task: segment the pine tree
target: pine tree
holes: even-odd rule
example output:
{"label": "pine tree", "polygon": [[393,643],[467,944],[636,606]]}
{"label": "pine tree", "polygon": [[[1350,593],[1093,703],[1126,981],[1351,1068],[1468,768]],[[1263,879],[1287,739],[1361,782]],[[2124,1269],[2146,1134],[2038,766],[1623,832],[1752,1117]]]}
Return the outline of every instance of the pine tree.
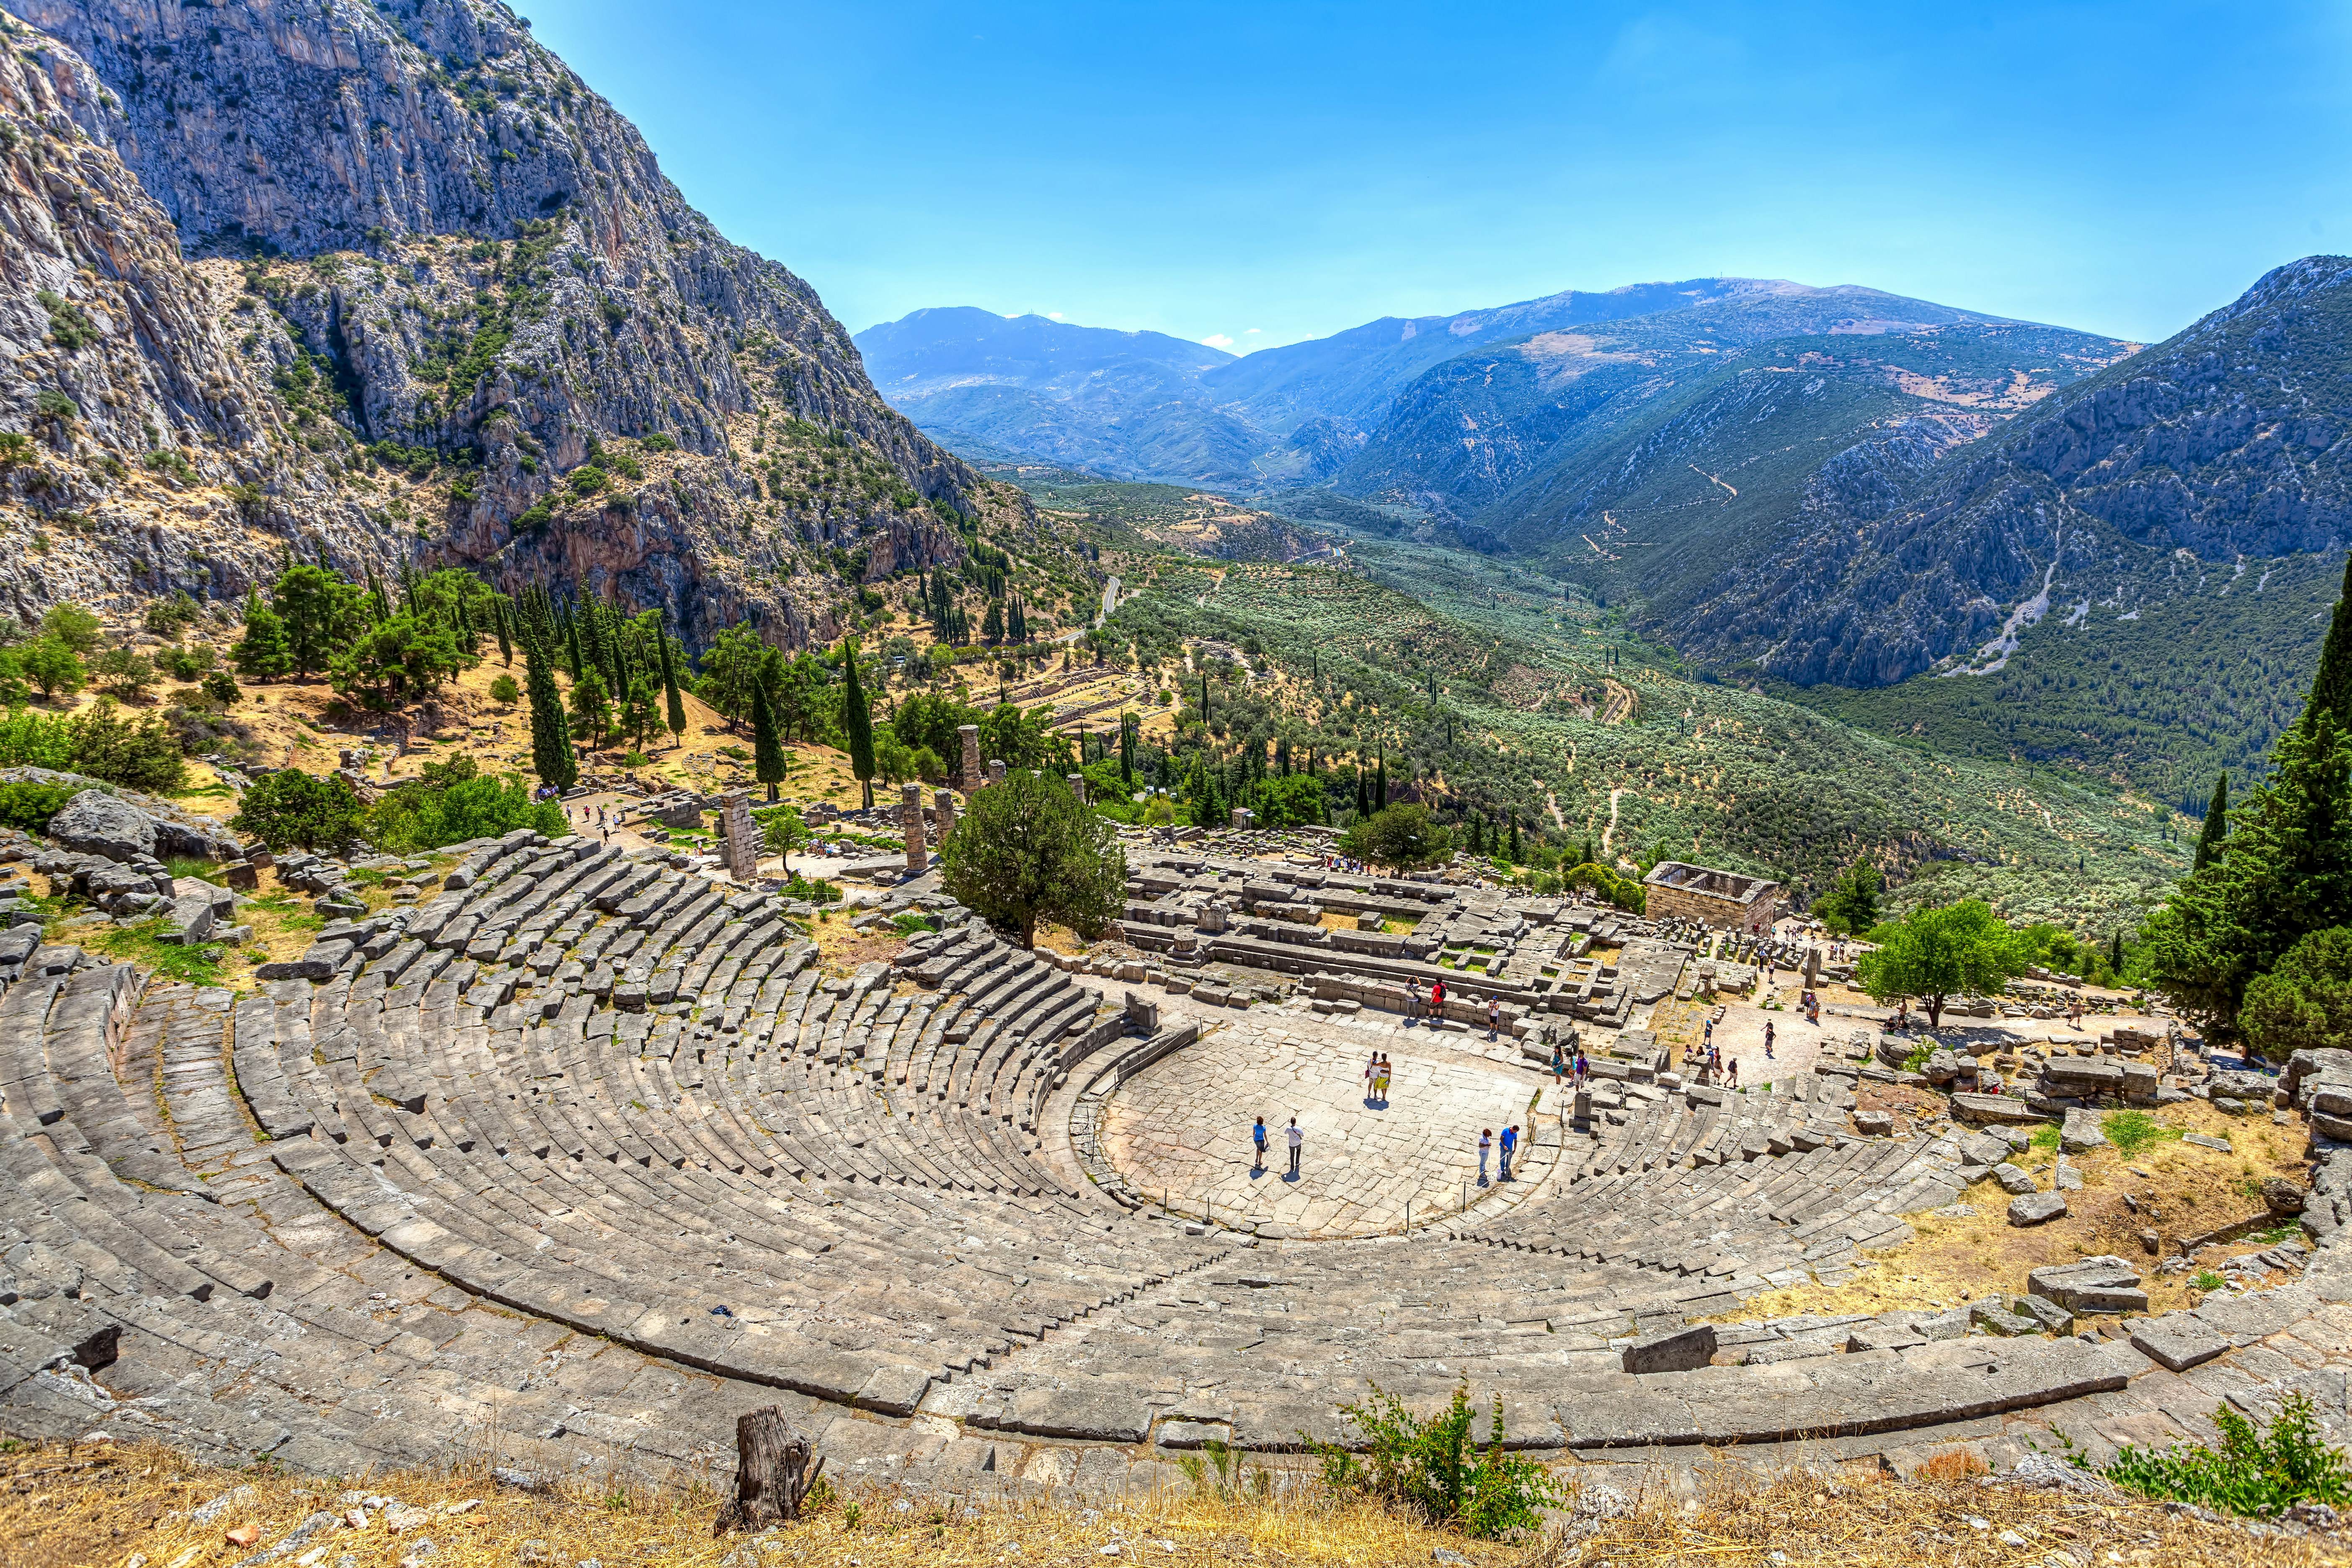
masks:
{"label": "pine tree", "polygon": [[1519,828],[1514,814],[1509,819],[1508,840],[1508,858],[1512,864],[1519,863],[1521,855]]}
{"label": "pine tree", "polygon": [[[2201,831],[2193,855],[2191,873],[2203,870],[2223,853],[2228,833],[2228,779],[2225,772],[2220,777],[2208,806]],[[2332,642],[2334,632],[2332,627],[2330,637]]]}
{"label": "pine tree", "polygon": [[842,711],[843,726],[853,773],[862,787],[865,808],[870,810],[874,805],[872,782],[876,770],[874,742],[870,711],[860,680],[857,666],[857,650],[854,639],[844,640],[845,685]]}
{"label": "pine tree", "polygon": [[687,720],[676,673],[675,663],[668,637],[657,626],[656,633],[659,650],[660,674],[665,694],[667,727],[672,731],[674,746],[681,741]]}
{"label": "pine tree", "polygon": [[754,745],[755,779],[767,786],[769,801],[773,802],[778,798],[778,786],[786,779],[787,759],[779,739],[773,709],[768,696],[764,681],[754,681],[751,691],[751,714]]}
{"label": "pine tree", "polygon": [[527,635],[525,640],[526,687],[531,731],[534,770],[542,784],[562,791],[577,783],[578,768],[563,712],[562,694],[555,682],[547,651],[541,643]]}

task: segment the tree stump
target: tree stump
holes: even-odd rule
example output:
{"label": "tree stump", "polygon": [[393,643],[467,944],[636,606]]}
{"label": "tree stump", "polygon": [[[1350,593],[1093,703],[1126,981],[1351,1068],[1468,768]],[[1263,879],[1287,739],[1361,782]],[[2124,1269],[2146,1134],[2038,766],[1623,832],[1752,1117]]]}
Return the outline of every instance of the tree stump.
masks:
{"label": "tree stump", "polygon": [[739,1464],[735,1498],[721,1510],[714,1524],[714,1537],[737,1530],[758,1531],[780,1522],[798,1520],[803,1500],[822,1472],[823,1460],[814,1457],[813,1437],[796,1428],[775,1405],[740,1415],[737,1425]]}

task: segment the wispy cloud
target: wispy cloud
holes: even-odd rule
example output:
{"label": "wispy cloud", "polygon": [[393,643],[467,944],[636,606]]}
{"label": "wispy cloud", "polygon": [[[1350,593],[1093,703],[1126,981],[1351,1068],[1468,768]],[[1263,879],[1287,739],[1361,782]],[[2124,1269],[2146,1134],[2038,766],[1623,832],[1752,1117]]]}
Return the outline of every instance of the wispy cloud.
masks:
{"label": "wispy cloud", "polygon": [[1215,333],[1200,341],[1205,345],[1223,350],[1229,350],[1234,346],[1235,339],[1222,333]]}
{"label": "wispy cloud", "polygon": [[1047,319],[1058,322],[1065,321],[1065,317],[1062,312],[1055,311],[1050,311],[1045,313]]}

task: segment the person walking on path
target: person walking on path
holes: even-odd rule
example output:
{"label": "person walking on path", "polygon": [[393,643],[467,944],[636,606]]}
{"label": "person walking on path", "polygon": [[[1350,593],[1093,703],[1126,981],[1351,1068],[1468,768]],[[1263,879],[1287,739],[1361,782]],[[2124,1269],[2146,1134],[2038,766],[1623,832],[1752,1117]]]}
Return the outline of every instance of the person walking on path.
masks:
{"label": "person walking on path", "polygon": [[1502,1182],[1513,1181],[1512,1164],[1518,1136],[1516,1123],[1506,1127],[1501,1135],[1499,1160],[1499,1175]]}
{"label": "person walking on path", "polygon": [[1763,1045],[1767,1059],[1774,1059],[1774,1026],[1772,1021],[1768,1019],[1765,1024]]}
{"label": "person walking on path", "polygon": [[1738,1088],[1738,1069],[1737,1058],[1733,1058],[1726,1061],[1727,1085],[1735,1089]]}
{"label": "person walking on path", "polygon": [[1289,1154],[1289,1168],[1287,1179],[1294,1181],[1299,1179],[1304,1134],[1293,1116],[1286,1131],[1286,1139]]}
{"label": "person walking on path", "polygon": [[1423,1016],[1425,1005],[1420,983],[1416,980],[1409,980],[1407,984],[1407,1014],[1404,1026],[1411,1027],[1416,1020]]}
{"label": "person walking on path", "polygon": [[1478,1144],[1479,1174],[1477,1179],[1479,1186],[1484,1187],[1489,1184],[1488,1166],[1493,1142],[1493,1133],[1491,1129],[1482,1130]]}
{"label": "person walking on path", "polygon": [[1376,1104],[1382,1108],[1387,1106],[1389,1099],[1389,1089],[1391,1079],[1391,1065],[1386,1054],[1382,1053],[1379,1056],[1373,1081],[1373,1097]]}
{"label": "person walking on path", "polygon": [[1254,1162],[1252,1169],[1253,1175],[1262,1173],[1265,1168],[1267,1142],[1267,1134],[1263,1116],[1256,1118],[1252,1134],[1254,1145]]}

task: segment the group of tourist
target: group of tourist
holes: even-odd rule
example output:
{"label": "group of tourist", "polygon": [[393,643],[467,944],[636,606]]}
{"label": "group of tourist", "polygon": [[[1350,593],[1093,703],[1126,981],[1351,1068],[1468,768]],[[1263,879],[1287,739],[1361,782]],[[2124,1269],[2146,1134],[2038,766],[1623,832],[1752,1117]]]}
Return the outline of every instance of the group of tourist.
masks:
{"label": "group of tourist", "polygon": [[1391,1079],[1391,1067],[1385,1053],[1373,1053],[1364,1070],[1367,1089],[1366,1105],[1385,1109],[1388,1102],[1388,1092]]}
{"label": "group of tourist", "polygon": [[[1519,1139],[1517,1125],[1512,1124],[1504,1129],[1500,1141],[1499,1180],[1507,1182],[1513,1181],[1512,1163]],[[1496,1146],[1496,1136],[1492,1129],[1482,1130],[1478,1144],[1479,1173],[1477,1181],[1481,1188],[1489,1184],[1488,1171],[1489,1157]]]}
{"label": "group of tourist", "polygon": [[[1289,1121],[1286,1135],[1289,1155],[1289,1165],[1286,1179],[1295,1181],[1299,1178],[1304,1140],[1304,1133],[1294,1116]],[[1255,1175],[1265,1171],[1268,1137],[1264,1117],[1258,1117],[1253,1129],[1254,1160],[1251,1174]]]}
{"label": "group of tourist", "polygon": [[1404,1027],[1411,1027],[1416,1020],[1425,1017],[1434,1020],[1444,1018],[1446,1003],[1446,989],[1444,980],[1438,979],[1432,982],[1425,993],[1419,981],[1408,980],[1406,984],[1407,1003]]}

